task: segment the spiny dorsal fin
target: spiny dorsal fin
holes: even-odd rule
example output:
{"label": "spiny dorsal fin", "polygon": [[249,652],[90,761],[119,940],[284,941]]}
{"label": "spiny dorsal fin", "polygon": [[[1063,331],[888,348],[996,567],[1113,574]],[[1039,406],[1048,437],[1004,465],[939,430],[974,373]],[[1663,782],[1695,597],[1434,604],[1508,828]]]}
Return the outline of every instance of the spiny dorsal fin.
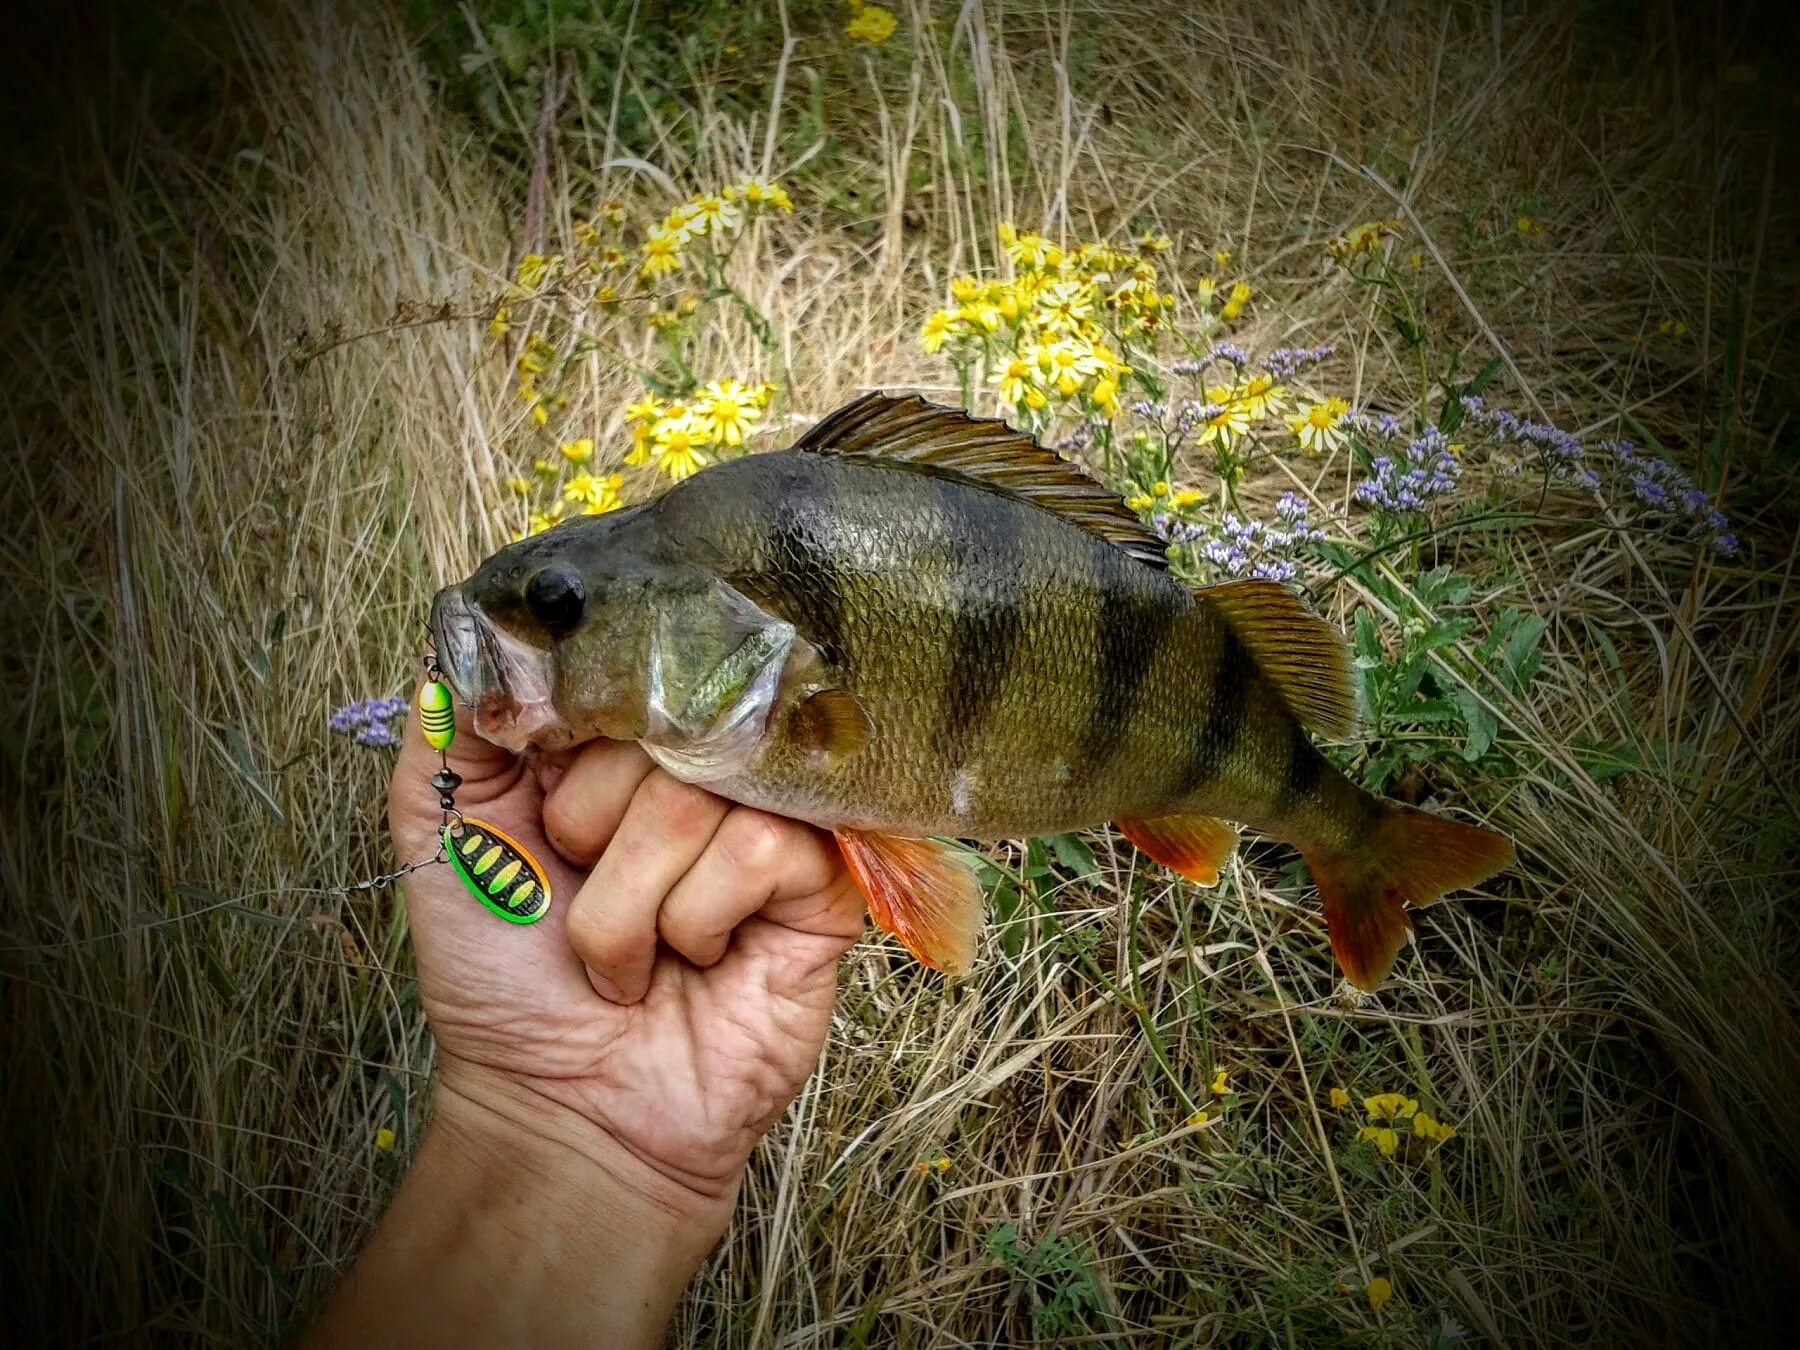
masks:
{"label": "spiny dorsal fin", "polygon": [[1259,671],[1275,686],[1288,708],[1306,729],[1336,738],[1348,737],[1355,724],[1355,701],[1350,653],[1341,636],[1329,625],[1307,610],[1299,597],[1277,582],[1248,578],[1196,590],[1195,598],[1218,609],[1248,650]]}
{"label": "spiny dorsal fin", "polygon": [[973,418],[965,411],[931,403],[918,396],[898,397],[873,392],[843,406],[809,429],[793,448],[817,453],[882,458],[951,471],[990,487],[1002,489],[1060,515],[1153,567],[1167,569],[1166,544],[1135,515],[1116,494],[1001,420]]}

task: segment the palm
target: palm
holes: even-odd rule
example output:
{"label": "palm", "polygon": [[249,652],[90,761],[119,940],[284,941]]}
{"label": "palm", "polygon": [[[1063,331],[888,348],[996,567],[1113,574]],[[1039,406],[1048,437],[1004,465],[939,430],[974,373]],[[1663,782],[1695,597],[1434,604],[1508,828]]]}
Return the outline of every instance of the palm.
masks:
{"label": "palm", "polygon": [[[723,957],[704,970],[662,945],[650,960],[647,991],[639,1002],[619,1003],[598,994],[569,927],[577,899],[589,914],[607,904],[589,883],[589,870],[563,860],[544,831],[545,779],[557,770],[523,762],[467,733],[459,735],[450,760],[465,781],[456,793],[458,808],[511,834],[544,865],[555,899],[549,915],[533,926],[508,925],[483,908],[445,865],[414,871],[405,882],[424,1004],[449,1076],[466,1064],[504,1075],[583,1115],[647,1162],[686,1184],[715,1186],[731,1179],[761,1132],[787,1103],[817,1061],[835,992],[835,961],[862,929],[861,905],[841,867],[822,868],[804,833],[787,851],[812,869],[762,903],[760,895],[737,902],[761,907],[733,927]],[[390,826],[403,862],[433,850],[441,814],[427,780],[439,765],[411,726],[390,793]],[[575,851],[596,854],[613,832],[602,824]],[[800,832],[806,828],[781,821],[779,829]]]}

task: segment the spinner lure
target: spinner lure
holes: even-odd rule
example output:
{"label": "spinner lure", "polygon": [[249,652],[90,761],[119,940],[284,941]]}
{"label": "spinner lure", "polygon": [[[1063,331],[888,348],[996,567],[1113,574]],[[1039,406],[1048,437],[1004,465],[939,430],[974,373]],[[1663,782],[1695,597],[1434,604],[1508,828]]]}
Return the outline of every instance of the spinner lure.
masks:
{"label": "spinner lure", "polygon": [[430,779],[444,814],[441,830],[442,854],[467,889],[487,908],[512,924],[532,924],[550,911],[553,897],[550,882],[542,866],[521,843],[491,823],[463,815],[455,804],[454,793],[464,780],[449,767],[446,753],[456,734],[452,695],[432,656],[427,656],[425,676],[417,701],[421,730],[428,745],[440,755],[440,771]]}

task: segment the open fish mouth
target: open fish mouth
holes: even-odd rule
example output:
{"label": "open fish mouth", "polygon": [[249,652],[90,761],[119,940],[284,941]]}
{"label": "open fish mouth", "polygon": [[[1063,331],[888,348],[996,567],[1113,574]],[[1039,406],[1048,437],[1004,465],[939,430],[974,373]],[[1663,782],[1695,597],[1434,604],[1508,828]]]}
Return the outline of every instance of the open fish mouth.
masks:
{"label": "open fish mouth", "polygon": [[575,739],[552,704],[554,677],[551,652],[517,639],[495,625],[456,585],[441,590],[433,602],[430,626],[440,670],[457,695],[474,710],[475,731],[486,740],[518,753],[533,747],[544,750],[562,749]]}

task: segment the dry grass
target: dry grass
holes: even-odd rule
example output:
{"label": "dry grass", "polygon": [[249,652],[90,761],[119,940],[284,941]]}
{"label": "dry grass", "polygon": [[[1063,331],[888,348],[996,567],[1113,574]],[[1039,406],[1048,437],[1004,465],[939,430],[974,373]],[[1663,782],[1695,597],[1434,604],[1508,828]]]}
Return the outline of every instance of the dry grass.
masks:
{"label": "dry grass", "polygon": [[[825,1062],[756,1158],[733,1233],[699,1278],[674,1337],[691,1344],[1005,1344],[1032,1339],[1032,1308],[1092,1272],[1099,1306],[1073,1316],[1079,1334],[1107,1342],[1383,1343],[1636,1344],[1761,1338],[1799,1268],[1793,916],[1797,734],[1793,510],[1781,499],[1792,276],[1773,246],[1794,224],[1770,146],[1698,90],[1675,33],[1651,33],[1611,71],[1560,21],[1425,7],[1355,21],[1333,4],[1277,6],[941,11],[938,55],[876,81],[816,37],[796,48],[775,120],[728,111],[700,79],[642,155],[687,188],[806,155],[809,67],[843,110],[835,161],[738,280],[773,322],[793,408],[817,414],[864,386],[943,383],[912,337],[948,275],[986,259],[996,218],[1084,236],[1167,228],[1195,255],[1228,241],[1267,298],[1254,338],[1337,342],[1336,378],[1361,401],[1408,397],[1417,361],[1317,253],[1323,239],[1356,219],[1408,216],[1438,352],[1507,356],[1510,401],[1581,429],[1630,422],[1683,458],[1725,461],[1748,550],[1722,565],[1650,535],[1601,530],[1581,504],[1565,526],[1453,535],[1444,554],[1478,579],[1479,616],[1518,604],[1550,619],[1531,696],[1496,703],[1512,769],[1437,773],[1433,787],[1514,836],[1523,864],[1496,892],[1433,909],[1397,980],[1372,1004],[1339,1000],[1317,912],[1253,849],[1216,893],[1195,893],[1101,842],[1102,876],[1027,908],[1017,956],[992,945],[976,977],[948,984],[870,942],[852,953]],[[324,711],[353,695],[401,688],[428,594],[506,537],[493,490],[520,430],[505,363],[477,321],[392,323],[404,306],[495,294],[529,231],[521,182],[461,133],[390,22],[244,13],[217,37],[231,103],[168,139],[140,109],[70,164],[59,224],[8,244],[32,281],[6,297],[16,527],[8,532],[4,832],[8,1264],[26,1292],[7,1320],[35,1338],[256,1342],[294,1327],[362,1240],[418,1136],[431,1060],[393,899],[334,888],[383,868],[380,758],[326,742]],[[541,166],[545,228],[600,189],[659,200],[641,173],[606,170],[609,110],[574,97]],[[1462,1129],[1428,1164],[1382,1164],[1326,1102],[1336,1086],[1419,1095]],[[1035,1283],[986,1251],[998,1224],[1067,1242]],[[1596,783],[1578,747],[1633,745],[1648,768]],[[1183,1124],[1220,1066],[1241,1094],[1219,1123]],[[615,431],[626,380],[601,376],[576,414]],[[711,338],[720,369],[746,369],[749,335],[723,322]],[[1528,205],[1551,233],[1523,250],[1503,226]],[[1352,1289],[1380,1272],[1398,1293],[1379,1319]],[[1339,619],[1372,597],[1349,580],[1326,599]],[[1686,318],[1685,342],[1654,332],[1662,314]],[[1341,497],[1342,463],[1307,485]]]}

